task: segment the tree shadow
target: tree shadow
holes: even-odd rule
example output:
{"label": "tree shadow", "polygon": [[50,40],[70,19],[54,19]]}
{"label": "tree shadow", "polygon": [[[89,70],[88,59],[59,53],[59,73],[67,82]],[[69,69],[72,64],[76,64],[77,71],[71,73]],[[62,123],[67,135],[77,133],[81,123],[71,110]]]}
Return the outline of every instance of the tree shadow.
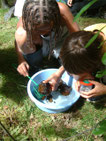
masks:
{"label": "tree shadow", "polygon": [[21,86],[26,86],[27,84],[28,79],[27,81],[27,79],[19,75],[17,71],[13,68],[12,64],[15,63],[17,63],[17,59],[15,49],[3,49],[5,50],[0,50],[0,56],[2,59],[0,61],[0,66],[1,64],[0,71],[0,80],[1,82],[0,87],[0,91],[1,95],[6,96],[4,97],[9,98],[13,100],[17,103],[18,103],[24,99],[27,95],[26,90],[27,89]]}
{"label": "tree shadow", "polygon": [[[9,98],[13,100],[17,103],[18,103],[23,100],[24,100],[24,99],[27,95],[27,89],[26,91],[27,86],[28,78],[26,78],[20,75],[17,71],[13,66],[13,64],[17,64],[17,58],[16,54],[15,49],[11,48],[7,49],[4,49],[0,50],[0,56],[2,59],[0,61],[0,66],[1,64],[0,71],[0,82],[1,80],[0,87],[0,91],[1,95],[6,96],[4,97]],[[45,58],[43,62],[42,69],[51,68],[59,68],[60,65],[56,58],[51,57],[49,61],[48,58]]]}
{"label": "tree shadow", "polygon": [[101,109],[101,110],[105,108],[106,108],[106,96],[104,95],[102,99],[99,101],[95,103],[92,103],[93,106],[97,109]]}

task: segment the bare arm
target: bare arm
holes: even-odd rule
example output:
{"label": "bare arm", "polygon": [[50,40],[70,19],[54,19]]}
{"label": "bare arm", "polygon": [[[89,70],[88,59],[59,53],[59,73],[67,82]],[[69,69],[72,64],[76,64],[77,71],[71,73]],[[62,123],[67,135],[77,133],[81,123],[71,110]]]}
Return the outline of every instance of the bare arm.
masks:
{"label": "bare arm", "polygon": [[19,27],[23,27],[22,18],[21,16],[17,24],[17,30]]}
{"label": "bare arm", "polygon": [[22,28],[24,27],[19,26],[17,30],[16,29],[15,38],[15,46],[18,57],[18,61],[19,65],[18,64],[17,70],[20,74],[24,76],[28,75],[29,65],[28,64],[25,60],[23,56],[20,47],[21,49],[21,47],[24,43],[26,39],[26,31]]}
{"label": "bare arm", "polygon": [[51,75],[48,79],[44,81],[44,83],[48,83],[49,82],[52,86],[52,91],[56,90],[58,86],[59,80],[60,82],[61,77],[65,70],[63,66],[61,66],[56,72]]}
{"label": "bare arm", "polygon": [[58,2],[58,7],[59,5],[60,12],[62,19],[66,25],[70,32],[70,33],[75,32],[80,30],[80,29],[77,23],[75,22],[73,22],[74,17],[73,16],[71,12],[70,11],[70,10],[66,4]]}

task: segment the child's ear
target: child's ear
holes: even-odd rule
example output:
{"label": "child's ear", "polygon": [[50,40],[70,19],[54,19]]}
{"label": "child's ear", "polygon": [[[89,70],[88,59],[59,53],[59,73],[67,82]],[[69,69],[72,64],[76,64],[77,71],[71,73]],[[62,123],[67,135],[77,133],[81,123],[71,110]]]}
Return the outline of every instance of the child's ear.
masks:
{"label": "child's ear", "polygon": [[[106,35],[101,31],[100,31],[100,35],[102,36]],[[96,33],[100,30],[95,29],[95,30],[92,31],[95,33]]]}

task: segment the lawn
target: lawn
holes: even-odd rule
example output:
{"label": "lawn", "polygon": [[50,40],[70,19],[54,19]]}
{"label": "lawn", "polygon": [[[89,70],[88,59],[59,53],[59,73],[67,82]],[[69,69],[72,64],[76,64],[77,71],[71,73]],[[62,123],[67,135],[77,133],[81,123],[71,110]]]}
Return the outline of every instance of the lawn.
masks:
{"label": "lawn", "polygon": [[[96,136],[92,134],[92,128],[100,121],[105,118],[106,112],[105,108],[106,106],[105,101],[94,105],[81,98],[70,108],[70,110],[64,113],[54,114],[49,114],[44,112],[37,108],[33,102],[30,99],[27,94],[26,88],[28,80],[29,79],[19,75],[17,71],[13,68],[13,64],[17,62],[17,58],[14,46],[14,34],[16,29],[16,25],[18,20],[16,17],[11,18],[8,22],[4,22],[4,14],[8,11],[0,9],[0,65],[0,121],[5,127],[15,140],[20,141],[66,141],[64,140],[71,141],[101,141],[105,140],[103,136]],[[81,17],[78,21],[81,29],[87,26],[95,23],[106,22],[106,19],[95,18]],[[0,125],[0,141],[12,141],[12,139]]]}

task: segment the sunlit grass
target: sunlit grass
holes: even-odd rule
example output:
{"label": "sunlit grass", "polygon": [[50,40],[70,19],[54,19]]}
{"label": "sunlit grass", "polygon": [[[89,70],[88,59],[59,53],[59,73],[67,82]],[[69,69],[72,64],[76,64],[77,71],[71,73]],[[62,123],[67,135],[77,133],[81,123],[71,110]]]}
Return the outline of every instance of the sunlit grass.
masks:
{"label": "sunlit grass", "polygon": [[[65,113],[55,114],[49,114],[42,111],[36,107],[34,103],[30,100],[27,94],[26,87],[29,78],[25,78],[19,75],[18,73],[12,66],[13,63],[17,63],[17,58],[14,45],[14,34],[16,29],[16,25],[18,20],[17,18],[12,18],[7,22],[4,21],[4,14],[8,11],[0,9],[0,64],[0,120],[13,137],[18,141],[28,141],[26,140],[35,141],[56,141],[64,139],[91,128],[99,121],[104,118],[105,114],[105,104],[103,103],[98,104],[100,105],[91,105],[93,104],[87,102],[82,99],[77,102],[69,111]],[[81,29],[92,24],[101,22],[105,22],[105,20],[104,19],[94,18],[80,17],[78,21],[79,24]],[[90,132],[87,132],[87,134],[82,134],[81,136],[72,138],[69,140],[75,141],[73,140],[80,141],[88,141],[95,140],[95,137],[90,134]],[[0,126],[0,140],[8,141],[12,140],[11,139]],[[102,141],[102,137],[98,137],[100,141]]]}

